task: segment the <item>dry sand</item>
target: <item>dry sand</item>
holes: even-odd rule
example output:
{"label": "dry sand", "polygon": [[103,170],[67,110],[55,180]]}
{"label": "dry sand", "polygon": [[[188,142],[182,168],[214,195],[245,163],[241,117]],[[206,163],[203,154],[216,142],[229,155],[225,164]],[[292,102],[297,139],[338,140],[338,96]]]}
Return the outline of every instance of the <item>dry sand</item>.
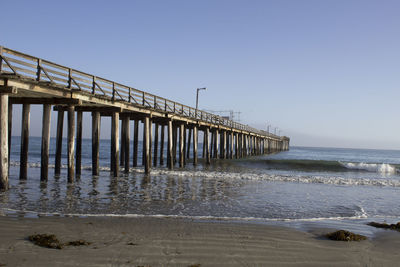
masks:
{"label": "dry sand", "polygon": [[[319,235],[329,230],[322,230],[312,233],[301,232],[288,228],[250,224],[195,222],[179,219],[159,218],[68,218],[48,217],[37,219],[0,217],[0,266],[196,266],[400,266],[400,232],[386,231],[372,239],[360,242],[342,242],[323,239]],[[81,239],[92,242],[91,246],[67,247],[61,250],[38,247],[25,238],[34,233],[53,233],[63,242]]]}

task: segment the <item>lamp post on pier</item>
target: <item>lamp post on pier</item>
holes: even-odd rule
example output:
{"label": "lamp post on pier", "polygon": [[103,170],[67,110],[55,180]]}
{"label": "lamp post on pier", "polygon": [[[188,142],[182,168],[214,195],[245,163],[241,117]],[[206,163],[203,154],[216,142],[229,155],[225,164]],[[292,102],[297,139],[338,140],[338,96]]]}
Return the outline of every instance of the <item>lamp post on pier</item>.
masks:
{"label": "lamp post on pier", "polygon": [[196,112],[195,117],[197,118],[198,103],[198,98],[200,89],[201,90],[206,90],[205,86],[204,88],[197,88],[196,101],[196,109],[195,114]]}

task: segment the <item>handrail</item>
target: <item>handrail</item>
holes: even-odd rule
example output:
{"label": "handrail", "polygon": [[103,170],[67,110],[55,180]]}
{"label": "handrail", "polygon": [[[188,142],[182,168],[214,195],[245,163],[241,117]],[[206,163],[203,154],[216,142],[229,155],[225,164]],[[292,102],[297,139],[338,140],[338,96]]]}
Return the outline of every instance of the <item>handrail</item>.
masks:
{"label": "handrail", "polygon": [[103,96],[109,97],[113,101],[118,100],[136,106],[140,106],[168,113],[171,113],[197,120],[206,122],[256,134],[273,139],[287,139],[287,137],[278,136],[265,131],[256,129],[247,125],[223,118],[220,116],[190,107],[168,99],[161,97],[103,78],[39,58],[32,56],[4,47],[0,46],[0,74],[10,74],[45,82],[56,85],[65,87],[66,90],[83,91],[96,95],[96,90],[101,92]]}

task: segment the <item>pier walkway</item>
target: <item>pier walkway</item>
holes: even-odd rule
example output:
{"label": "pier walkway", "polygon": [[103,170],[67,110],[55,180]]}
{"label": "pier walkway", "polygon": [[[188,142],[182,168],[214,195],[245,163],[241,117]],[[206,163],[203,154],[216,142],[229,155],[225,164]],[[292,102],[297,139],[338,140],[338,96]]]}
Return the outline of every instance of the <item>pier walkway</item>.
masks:
{"label": "pier walkway", "polygon": [[[81,174],[82,131],[83,112],[92,112],[92,175],[99,175],[99,158],[100,122],[101,116],[111,116],[111,172],[118,177],[121,164],[125,172],[129,172],[129,168],[138,166],[138,151],[139,123],[143,124],[143,163],[146,173],[150,172],[151,166],[164,165],[164,148],[167,153],[166,164],[171,170],[178,162],[180,167],[184,167],[191,155],[193,164],[198,163],[198,143],[199,131],[203,131],[203,157],[206,163],[210,163],[211,158],[232,159],[275,152],[289,149],[289,137],[279,136],[238,123],[231,120],[166,99],[122,84],[0,46],[0,189],[8,189],[9,157],[12,122],[12,107],[16,104],[22,104],[20,175],[20,179],[27,179],[30,114],[30,104],[43,104],[41,160],[41,180],[48,180],[51,108],[57,111],[57,126],[55,168],[55,175],[60,174],[63,125],[65,111],[68,115],[67,125],[68,131],[68,182],[73,182],[76,176]],[[133,119],[133,150],[130,149],[130,123]],[[163,148],[165,135],[167,140],[167,147]],[[132,160],[129,151],[133,151]]]}

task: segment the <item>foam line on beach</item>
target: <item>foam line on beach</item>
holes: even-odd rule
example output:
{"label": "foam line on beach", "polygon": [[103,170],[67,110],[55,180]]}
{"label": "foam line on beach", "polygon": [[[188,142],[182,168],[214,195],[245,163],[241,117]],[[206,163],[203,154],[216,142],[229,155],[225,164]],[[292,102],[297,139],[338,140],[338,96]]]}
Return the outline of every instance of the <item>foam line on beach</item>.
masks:
{"label": "foam line on beach", "polygon": [[68,217],[110,217],[133,218],[172,218],[181,219],[200,220],[223,221],[243,221],[266,222],[310,222],[314,221],[337,220],[353,220],[369,218],[364,209],[360,208],[360,211],[356,211],[353,216],[346,216],[311,218],[271,218],[249,217],[238,217],[216,216],[202,216],[180,215],[156,214],[149,215],[141,214],[114,214],[110,213],[94,214],[88,214],[72,213],[64,214],[56,212],[41,212],[3,208],[2,211],[3,214],[17,213],[21,213],[28,214],[32,216],[41,217],[47,216]]}

